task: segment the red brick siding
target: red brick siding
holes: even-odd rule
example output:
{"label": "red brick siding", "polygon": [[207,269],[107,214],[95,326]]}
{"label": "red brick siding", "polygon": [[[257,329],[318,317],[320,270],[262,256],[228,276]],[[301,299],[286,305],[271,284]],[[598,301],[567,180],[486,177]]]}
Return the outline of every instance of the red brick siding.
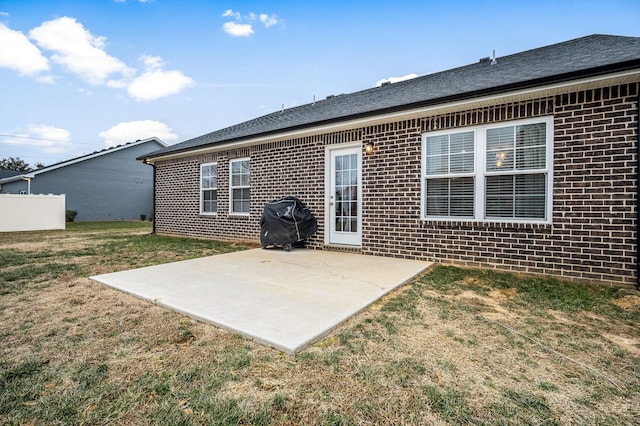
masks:
{"label": "red brick siding", "polygon": [[[533,274],[549,274],[572,280],[631,286],[636,282],[636,223],[638,83],[608,88],[584,91],[523,102],[389,123],[340,132],[265,144],[235,151],[184,158],[157,164],[156,225],[157,232],[233,240],[258,240],[260,215],[265,202],[287,195],[294,195],[305,201],[319,221],[319,232],[308,241],[311,247],[324,248],[325,145],[352,142],[375,142],[375,155],[363,155],[363,224],[362,253],[429,260],[468,266],[493,268]],[[422,221],[420,217],[421,141],[424,132],[550,115],[554,116],[554,194],[553,223],[548,225]],[[228,215],[228,166],[229,158],[251,157],[251,213],[248,218]],[[199,164],[218,160],[218,216],[199,215]]]}

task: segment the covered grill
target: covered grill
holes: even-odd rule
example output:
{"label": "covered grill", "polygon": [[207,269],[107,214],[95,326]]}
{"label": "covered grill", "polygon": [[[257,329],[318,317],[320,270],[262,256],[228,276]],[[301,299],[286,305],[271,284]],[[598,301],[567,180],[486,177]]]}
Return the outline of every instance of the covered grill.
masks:
{"label": "covered grill", "polygon": [[262,249],[271,246],[282,246],[286,251],[290,250],[293,244],[301,242],[317,231],[317,223],[316,219],[304,203],[295,197],[290,196],[267,203],[264,208],[261,220],[261,232],[260,236]]}

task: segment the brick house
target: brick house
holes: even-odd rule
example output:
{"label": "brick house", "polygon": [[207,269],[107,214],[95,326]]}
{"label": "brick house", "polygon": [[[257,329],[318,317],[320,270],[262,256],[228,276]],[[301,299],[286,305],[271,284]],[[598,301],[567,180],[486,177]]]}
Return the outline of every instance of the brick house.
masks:
{"label": "brick house", "polygon": [[259,240],[261,212],[266,202],[291,194],[303,200],[318,219],[319,231],[308,240],[308,247],[408,258],[534,274],[551,274],[567,280],[633,286],[637,281],[638,104],[640,83],[640,38],[602,35],[593,35],[508,56],[482,59],[474,64],[350,94],[340,95],[276,112],[162,149],[140,158],[155,168],[155,232],[229,240]]}

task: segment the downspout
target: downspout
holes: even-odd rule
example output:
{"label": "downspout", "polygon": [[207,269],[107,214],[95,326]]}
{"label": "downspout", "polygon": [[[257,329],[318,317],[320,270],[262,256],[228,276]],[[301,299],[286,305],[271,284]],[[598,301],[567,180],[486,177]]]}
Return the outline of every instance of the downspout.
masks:
{"label": "downspout", "polygon": [[636,122],[637,126],[636,133],[637,154],[636,165],[637,166],[636,187],[637,191],[636,196],[636,255],[637,277],[636,289],[640,291],[640,243],[639,245],[640,238],[638,230],[639,230],[640,218],[640,209],[637,207],[640,203],[640,92],[638,95],[637,107]]}
{"label": "downspout", "polygon": [[[156,234],[156,216],[155,212],[156,202],[156,168],[155,163],[154,163],[149,164],[153,167],[153,195],[152,216],[152,235]],[[639,267],[639,272],[640,270],[640,265]],[[639,284],[640,286],[640,282],[639,280]]]}

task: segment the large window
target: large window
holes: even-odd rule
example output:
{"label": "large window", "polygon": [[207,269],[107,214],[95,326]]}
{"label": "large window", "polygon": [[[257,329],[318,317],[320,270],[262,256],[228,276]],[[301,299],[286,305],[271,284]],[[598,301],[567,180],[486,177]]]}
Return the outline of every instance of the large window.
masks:
{"label": "large window", "polygon": [[423,136],[423,148],[422,219],[465,220],[494,220],[518,222],[550,222],[552,202],[552,118],[543,118],[469,128],[464,131],[454,130],[428,133]]}
{"label": "large window", "polygon": [[217,163],[209,163],[207,164],[202,164],[200,168],[200,199],[201,213],[206,214],[213,214],[217,213]]}
{"label": "large window", "polygon": [[230,165],[230,187],[231,193],[230,212],[236,214],[249,214],[250,208],[250,160],[248,158],[244,159],[231,160]]}

